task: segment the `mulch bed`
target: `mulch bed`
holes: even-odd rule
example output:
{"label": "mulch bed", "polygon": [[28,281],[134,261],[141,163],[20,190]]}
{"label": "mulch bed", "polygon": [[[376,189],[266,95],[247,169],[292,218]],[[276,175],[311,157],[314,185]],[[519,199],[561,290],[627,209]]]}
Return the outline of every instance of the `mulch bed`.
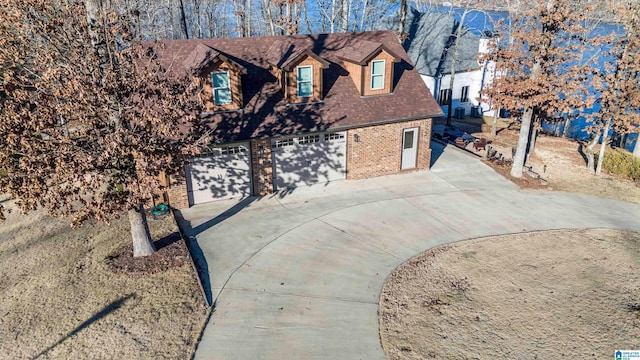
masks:
{"label": "mulch bed", "polygon": [[525,168],[522,178],[516,178],[510,175],[511,168],[512,164],[508,163],[501,164],[494,161],[482,160],[485,164],[491,167],[497,172],[507,179],[519,186],[522,189],[550,190],[547,182],[544,180],[535,178],[531,176],[527,173]]}
{"label": "mulch bed", "polygon": [[154,242],[157,251],[151,255],[145,257],[133,258],[133,245],[131,244],[121,247],[106,258],[106,263],[113,272],[122,274],[133,275],[146,275],[165,271],[169,269],[182,266],[187,260],[189,255],[186,246],[179,233],[174,233]]}

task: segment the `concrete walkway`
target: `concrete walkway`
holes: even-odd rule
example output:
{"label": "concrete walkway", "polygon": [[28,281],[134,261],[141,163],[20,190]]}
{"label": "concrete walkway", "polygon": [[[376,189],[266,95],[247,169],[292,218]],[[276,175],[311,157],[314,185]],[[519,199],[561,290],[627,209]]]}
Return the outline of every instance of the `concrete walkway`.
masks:
{"label": "concrete walkway", "polygon": [[196,353],[196,359],[385,359],[379,340],[377,310],[379,293],[387,276],[404,261],[434,246],[477,237],[559,228],[615,228],[640,230],[640,205],[568,193],[520,190],[478,160],[455,149],[433,144],[435,163],[430,171],[358,181],[345,181],[295,190],[290,193],[238,202],[217,202],[184,210],[182,224],[189,235],[196,238],[207,264],[212,298],[215,302],[215,308]]}

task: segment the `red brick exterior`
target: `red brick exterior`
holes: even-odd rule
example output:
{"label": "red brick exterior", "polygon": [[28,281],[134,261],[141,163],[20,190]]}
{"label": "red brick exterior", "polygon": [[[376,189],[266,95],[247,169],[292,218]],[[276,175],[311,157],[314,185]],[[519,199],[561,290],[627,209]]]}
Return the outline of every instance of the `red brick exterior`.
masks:
{"label": "red brick exterior", "polygon": [[251,151],[251,159],[253,195],[258,196],[263,196],[272,193],[274,188],[273,183],[273,172],[271,148],[271,139],[260,139],[258,140],[252,140],[250,145]]}
{"label": "red brick exterior", "polygon": [[181,174],[174,176],[169,176],[169,186],[166,191],[167,198],[170,206],[176,209],[183,209],[189,207],[188,195],[187,190],[186,180],[184,170]]}
{"label": "red brick exterior", "polygon": [[[347,179],[360,179],[400,173],[402,146],[403,129],[418,127],[418,142],[417,167],[406,171],[429,169],[431,153],[430,144],[432,119],[419,120],[380,125],[347,130]],[[354,141],[356,133],[359,138],[359,142]]]}
{"label": "red brick exterior", "polygon": [[[347,130],[347,179],[360,179],[405,172],[400,170],[401,162],[403,129],[418,127],[417,167],[406,172],[429,168],[431,155],[430,142],[431,135],[432,119],[422,119],[413,121],[387,124]],[[271,139],[255,139],[250,141],[253,195],[262,196],[273,193],[274,185],[274,179],[271,146]],[[179,175],[171,177],[167,195],[171,206],[178,209],[189,207],[186,184],[185,173]],[[359,143],[353,139],[356,133],[360,139]]]}

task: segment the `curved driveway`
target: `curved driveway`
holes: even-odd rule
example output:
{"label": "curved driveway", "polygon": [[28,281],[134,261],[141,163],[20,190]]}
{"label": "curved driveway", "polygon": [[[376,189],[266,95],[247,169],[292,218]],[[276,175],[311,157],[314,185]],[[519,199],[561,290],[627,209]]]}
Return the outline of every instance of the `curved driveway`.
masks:
{"label": "curved driveway", "polygon": [[195,207],[183,211],[182,225],[189,236],[195,237],[206,259],[215,307],[196,352],[196,359],[385,359],[379,342],[377,312],[379,293],[386,278],[398,265],[419,253],[437,245],[473,238],[529,231],[565,228],[616,228],[640,230],[640,205],[560,192],[520,190],[478,160],[457,150],[433,144],[435,163],[430,171],[356,181],[346,181],[300,189],[266,198],[246,200],[240,203],[220,202]]}

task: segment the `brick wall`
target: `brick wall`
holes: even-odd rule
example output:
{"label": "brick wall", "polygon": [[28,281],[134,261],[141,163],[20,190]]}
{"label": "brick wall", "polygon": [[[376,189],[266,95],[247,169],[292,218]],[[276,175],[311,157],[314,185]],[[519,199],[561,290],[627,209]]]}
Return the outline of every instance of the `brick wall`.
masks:
{"label": "brick wall", "polygon": [[170,206],[177,209],[184,209],[189,207],[189,204],[187,191],[186,180],[184,170],[182,173],[174,176],[169,176],[169,186],[166,191],[167,196],[168,200]]}
{"label": "brick wall", "polygon": [[[272,193],[274,188],[273,183],[273,173],[271,147],[271,139],[258,139],[251,141],[251,158],[253,194],[255,196],[263,196]],[[263,150],[261,155],[261,146]]]}
{"label": "brick wall", "polygon": [[[432,119],[427,119],[419,120],[352,129],[347,131],[347,179],[361,179],[392,174],[401,172],[401,161],[403,129],[418,127],[418,143],[416,168],[406,171],[412,171],[429,168],[431,154],[430,143]],[[357,134],[360,141],[356,142],[353,137]]]}

